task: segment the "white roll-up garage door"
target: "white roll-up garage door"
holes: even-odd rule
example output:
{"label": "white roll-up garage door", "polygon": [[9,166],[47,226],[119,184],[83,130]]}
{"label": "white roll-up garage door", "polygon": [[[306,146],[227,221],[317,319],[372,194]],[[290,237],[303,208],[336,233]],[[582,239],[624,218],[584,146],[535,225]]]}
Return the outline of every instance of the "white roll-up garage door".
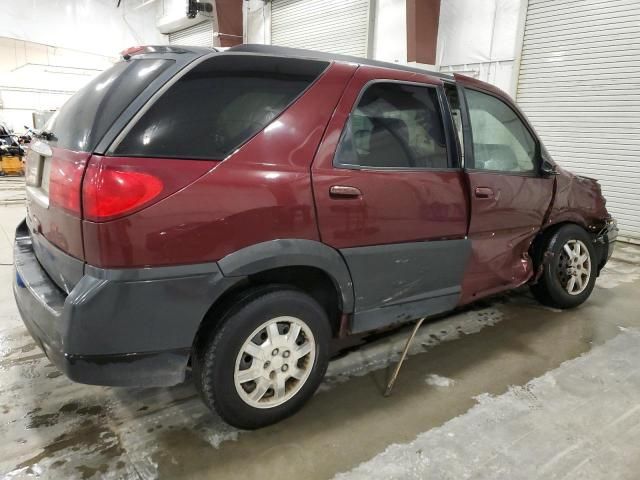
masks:
{"label": "white roll-up garage door", "polygon": [[622,235],[640,240],[640,2],[636,0],[529,0],[517,93],[517,100],[534,125],[552,156],[559,164],[576,173],[599,179],[608,201],[607,208],[618,220]]}
{"label": "white roll-up garage door", "polygon": [[368,52],[370,0],[273,0],[271,10],[271,32],[272,44],[283,46],[317,50],[334,53],[366,57]]}
{"label": "white roll-up garage door", "polygon": [[208,20],[203,22],[169,34],[169,44],[209,47],[214,47],[214,25],[212,21]]}

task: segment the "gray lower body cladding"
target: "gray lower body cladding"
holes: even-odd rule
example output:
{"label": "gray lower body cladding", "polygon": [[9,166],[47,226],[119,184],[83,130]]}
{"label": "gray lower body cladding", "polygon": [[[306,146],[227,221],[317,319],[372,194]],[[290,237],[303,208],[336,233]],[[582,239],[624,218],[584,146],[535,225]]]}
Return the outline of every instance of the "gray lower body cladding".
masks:
{"label": "gray lower body cladding", "polygon": [[351,273],[355,294],[355,312],[352,319],[351,332],[356,333],[377,329],[423,317],[436,315],[453,309],[459,301],[462,281],[471,251],[471,241],[467,239],[416,242],[376,246],[351,248],[341,250]]}
{"label": "gray lower body cladding", "polygon": [[[17,229],[14,256],[16,274],[13,289],[24,324],[52,362],[71,379],[83,383],[117,386],[161,386],[179,383],[184,379],[193,341],[200,325],[212,304],[233,286],[259,271],[290,265],[307,265],[325,269],[335,281],[344,313],[353,315],[351,327],[353,333],[377,329],[423,316],[438,314],[454,308],[459,298],[461,281],[470,251],[470,242],[464,239],[348,249],[338,252],[321,243],[303,240],[278,240],[243,249],[217,262],[185,266],[123,269],[102,269],[84,265],[82,275],[68,290],[46,272],[76,272],[76,260],[59,251],[43,237],[33,240],[24,221]],[[46,258],[44,264],[37,258]]]}
{"label": "gray lower body cladding", "polygon": [[53,363],[73,380],[91,384],[127,386],[155,386],[176,384],[183,381],[193,339],[201,322],[214,301],[226,290],[242,278],[224,278],[216,263],[187,266],[146,269],[109,270],[86,267],[84,275],[68,295],[56,285],[43,269],[36,257],[26,225],[22,223],[17,230],[14,257],[16,272],[13,288],[17,305],[24,322],[31,334]]}

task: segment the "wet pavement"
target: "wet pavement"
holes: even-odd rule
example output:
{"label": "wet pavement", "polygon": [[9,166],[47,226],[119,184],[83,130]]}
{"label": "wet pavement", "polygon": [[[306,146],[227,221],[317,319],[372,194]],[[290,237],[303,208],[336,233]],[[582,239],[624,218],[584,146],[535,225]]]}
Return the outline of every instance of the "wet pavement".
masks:
{"label": "wet pavement", "polygon": [[522,386],[514,386],[500,396],[485,394],[476,397],[477,404],[466,413],[420,435],[413,442],[392,445],[380,454],[351,471],[339,475],[336,480],[445,479],[496,479],[523,480],[535,478],[577,480],[623,479],[636,480],[640,472],[640,457],[637,451],[640,440],[640,373],[637,367],[640,362],[640,330],[622,327],[616,337]]}
{"label": "wet pavement", "polygon": [[24,187],[25,183],[25,178],[22,176],[2,176],[0,179],[0,205],[12,205],[17,204],[22,205],[25,200],[25,191]]}
{"label": "wet pavement", "polygon": [[[526,289],[488,301],[422,326],[390,399],[382,396],[386,379],[406,337],[406,329],[379,338],[334,360],[321,390],[300,413],[282,423],[257,431],[245,432],[226,425],[202,405],[191,382],[170,388],[140,389],[106,388],[71,383],[54,368],[30,338],[20,320],[12,297],[11,238],[24,209],[19,205],[0,205],[0,359],[0,476],[7,478],[213,478],[220,479],[291,478],[324,479],[351,470],[381,453],[391,444],[408,444],[421,434],[447,424],[479,404],[482,395],[499,396],[544,375],[610,341],[617,341],[623,329],[640,328],[640,247],[622,246],[599,280],[591,299],[577,310],[562,312],[537,305]],[[630,454],[640,451],[637,442],[628,446]]]}

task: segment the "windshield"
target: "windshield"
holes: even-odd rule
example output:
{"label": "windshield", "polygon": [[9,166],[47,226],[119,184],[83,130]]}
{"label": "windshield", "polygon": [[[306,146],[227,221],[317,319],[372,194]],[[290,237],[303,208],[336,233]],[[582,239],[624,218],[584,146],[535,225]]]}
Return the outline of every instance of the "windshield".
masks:
{"label": "windshield", "polygon": [[99,141],[113,123],[129,104],[157,77],[175,61],[166,59],[137,59],[117,63],[99,75],[70,98],[47,123],[44,130],[53,134],[53,142],[56,146],[70,150],[91,152]]}

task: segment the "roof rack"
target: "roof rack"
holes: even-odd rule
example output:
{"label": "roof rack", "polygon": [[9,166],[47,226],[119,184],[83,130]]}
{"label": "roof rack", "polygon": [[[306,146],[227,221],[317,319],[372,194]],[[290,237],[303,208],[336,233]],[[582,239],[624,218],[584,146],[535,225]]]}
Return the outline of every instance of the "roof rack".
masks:
{"label": "roof rack", "polygon": [[328,53],[318,51],[259,44],[241,44],[228,49],[227,52],[241,52],[262,54],[275,56],[304,58],[329,61],[337,61],[346,62],[392,69],[406,71],[434,76],[439,78],[452,80],[453,76],[448,74],[395,63],[378,61],[364,58],[351,56]]}

